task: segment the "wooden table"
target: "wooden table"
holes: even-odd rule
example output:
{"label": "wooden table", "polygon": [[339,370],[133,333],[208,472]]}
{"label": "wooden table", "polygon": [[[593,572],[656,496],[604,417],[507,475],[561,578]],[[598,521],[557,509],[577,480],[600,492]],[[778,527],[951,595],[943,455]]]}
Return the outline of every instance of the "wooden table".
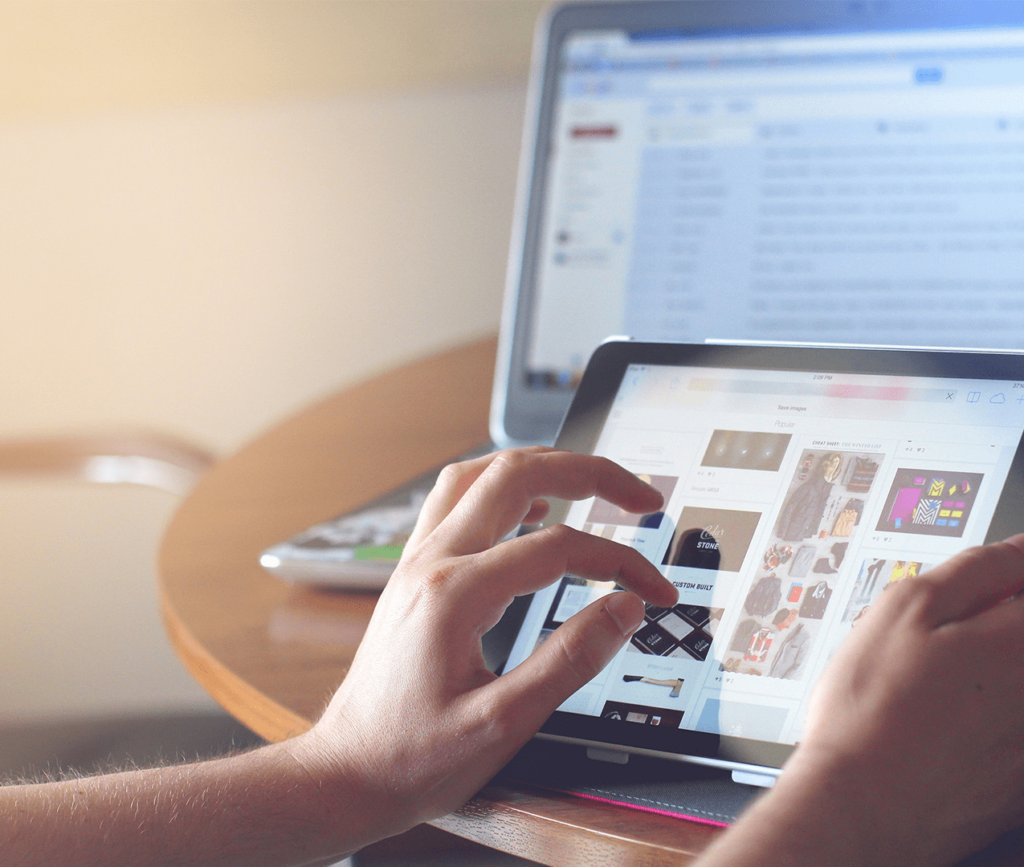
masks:
{"label": "wooden table", "polygon": [[[268,740],[279,741],[307,729],[343,678],[374,607],[375,594],[329,593],[293,588],[267,575],[257,563],[260,551],[310,525],[340,514],[485,441],[496,341],[487,339],[390,371],[317,404],[265,434],[231,458],[216,465],[183,503],[164,537],[159,564],[163,616],[173,645],[193,675],[230,713]],[[517,785],[487,787],[461,809],[431,824],[476,842],[549,865],[684,865],[710,844],[719,831],[704,825]],[[1024,828],[960,866],[975,867],[1019,864],[1024,842]]]}
{"label": "wooden table", "polygon": [[[375,604],[375,594],[329,593],[293,588],[268,575],[257,563],[260,550],[314,523],[338,515],[485,441],[496,341],[487,339],[390,371],[328,399],[281,424],[211,470],[187,498],[169,526],[161,548],[159,566],[163,615],[172,644],[193,675],[227,711],[265,738],[276,741],[307,730],[345,674]],[[707,826],[521,786],[485,788],[461,810],[434,823],[437,827],[495,848],[550,865],[683,865],[717,833]]]}

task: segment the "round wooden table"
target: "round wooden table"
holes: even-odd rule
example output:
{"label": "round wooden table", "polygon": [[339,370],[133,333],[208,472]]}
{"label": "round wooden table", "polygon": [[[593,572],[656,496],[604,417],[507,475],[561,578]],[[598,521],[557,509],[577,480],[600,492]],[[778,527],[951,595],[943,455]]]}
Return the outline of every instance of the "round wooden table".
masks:
{"label": "round wooden table", "polygon": [[[376,594],[324,592],[292,587],[268,575],[258,564],[260,551],[310,525],[334,517],[485,441],[496,341],[487,339],[395,369],[336,395],[286,421],[212,469],[187,498],[166,531],[159,558],[162,610],[171,642],[190,671],[223,707],[264,738],[275,742],[308,729],[344,677],[374,606]],[[709,826],[519,785],[486,786],[461,809],[430,824],[461,837],[548,865],[686,865],[721,832]],[[1006,867],[1017,863],[1024,848],[1024,827],[960,866]]]}
{"label": "round wooden table", "polygon": [[[375,604],[376,594],[325,592],[292,587],[267,574],[258,564],[259,552],[314,523],[336,516],[487,440],[487,421],[496,341],[487,339],[395,369],[342,392],[298,414],[214,467],[187,498],[166,531],[159,558],[162,610],[172,644],[193,675],[225,709],[264,738],[275,742],[308,729],[344,676]],[[452,833],[548,865],[681,865],[705,848],[718,832],[708,826],[522,786],[490,786],[460,810],[432,824]]]}

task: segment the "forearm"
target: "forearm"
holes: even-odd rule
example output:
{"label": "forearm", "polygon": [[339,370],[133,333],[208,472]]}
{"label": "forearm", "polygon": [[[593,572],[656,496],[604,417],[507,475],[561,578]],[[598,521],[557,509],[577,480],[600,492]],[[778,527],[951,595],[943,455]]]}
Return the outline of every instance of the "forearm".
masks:
{"label": "forearm", "polygon": [[[791,767],[783,774],[773,790],[767,793],[695,863],[694,867],[817,867],[827,864],[831,867],[875,867],[880,864],[917,864],[914,860],[902,860],[894,849],[885,819],[872,815],[872,808],[886,801],[877,793],[855,791],[857,783],[844,778],[843,773],[824,773],[808,767]],[[890,804],[890,812],[898,812],[898,806]]]}
{"label": "forearm", "polygon": [[321,795],[318,784],[282,746],[275,745],[242,755],[198,764],[167,767],[37,785],[0,787],[0,847],[7,865],[73,864],[77,867],[138,863],[157,865],[181,864],[256,867],[332,863],[387,832],[376,830],[370,801],[354,785],[351,809],[332,809]]}

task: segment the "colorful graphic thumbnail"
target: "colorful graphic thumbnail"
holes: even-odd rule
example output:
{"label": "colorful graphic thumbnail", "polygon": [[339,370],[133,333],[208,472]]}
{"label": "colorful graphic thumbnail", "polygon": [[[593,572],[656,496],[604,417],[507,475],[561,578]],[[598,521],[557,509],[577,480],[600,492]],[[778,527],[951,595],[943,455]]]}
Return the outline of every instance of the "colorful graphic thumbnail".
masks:
{"label": "colorful graphic thumbnail", "polygon": [[900,468],[896,474],[882,511],[877,527],[877,531],[951,537],[962,537],[984,475],[977,473]]}

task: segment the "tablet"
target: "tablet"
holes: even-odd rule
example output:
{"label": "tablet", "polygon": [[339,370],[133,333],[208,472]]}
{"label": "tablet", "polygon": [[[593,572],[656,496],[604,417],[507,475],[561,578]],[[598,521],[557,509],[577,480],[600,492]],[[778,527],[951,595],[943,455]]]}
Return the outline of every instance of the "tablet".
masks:
{"label": "tablet", "polygon": [[[602,500],[553,504],[551,520],[635,547],[656,564],[679,590],[679,603],[671,609],[649,607],[642,627],[600,675],[564,702],[541,730],[540,737],[572,741],[615,753],[640,752],[774,777],[801,739],[810,691],[829,659],[860,617],[892,584],[913,579],[956,552],[1024,530],[1024,355],[1007,353],[655,344],[615,341],[602,345],[592,357],[558,437],[558,447],[609,457],[648,481],[665,495],[662,513],[631,515]],[[500,627],[499,671],[516,667],[569,616],[616,587],[570,576],[512,607]]]}

